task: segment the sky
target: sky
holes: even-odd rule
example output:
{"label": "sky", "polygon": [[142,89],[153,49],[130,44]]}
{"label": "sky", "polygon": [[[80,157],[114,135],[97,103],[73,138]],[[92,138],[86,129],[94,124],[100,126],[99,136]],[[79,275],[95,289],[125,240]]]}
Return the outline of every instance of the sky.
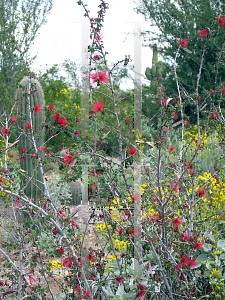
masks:
{"label": "sky", "polygon": [[[81,63],[82,49],[82,34],[81,32],[82,22],[88,22],[88,18],[84,17],[84,11],[83,7],[78,5],[76,0],[53,0],[53,7],[50,13],[47,17],[47,24],[41,27],[37,38],[30,52],[32,56],[37,55],[32,67],[35,72],[49,68],[54,64],[61,64],[66,58]],[[141,22],[140,29],[149,29],[150,23],[145,21],[144,17],[135,13],[133,9],[135,5],[132,0],[106,0],[110,7],[106,11],[104,24],[100,34],[103,38],[103,43],[106,51],[109,52],[107,58],[110,64],[118,61],[124,59],[125,55],[131,55],[132,60],[134,56],[134,22]],[[141,54],[142,68],[141,72],[143,75],[147,66],[151,67],[152,51],[149,47],[142,47]],[[90,17],[97,17],[98,4],[100,4],[100,0],[86,0],[87,7],[90,11]],[[123,89],[132,88],[132,81],[124,82],[120,87]],[[132,69],[133,65],[131,61],[130,68]],[[143,79],[143,83],[148,81]],[[133,74],[131,70],[130,74]]]}

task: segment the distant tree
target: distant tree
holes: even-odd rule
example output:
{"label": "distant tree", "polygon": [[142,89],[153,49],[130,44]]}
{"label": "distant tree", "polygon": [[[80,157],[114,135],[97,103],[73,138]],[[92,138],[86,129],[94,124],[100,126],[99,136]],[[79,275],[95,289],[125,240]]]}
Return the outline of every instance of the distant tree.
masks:
{"label": "distant tree", "polygon": [[34,41],[40,27],[46,23],[46,17],[52,7],[52,0],[0,0],[0,112],[10,109],[11,106],[14,100],[15,91],[17,87],[16,82],[20,81],[24,75],[25,70],[24,63],[21,58],[19,50],[18,52],[15,46],[18,45],[18,49],[20,49],[25,56],[29,59],[29,50]]}

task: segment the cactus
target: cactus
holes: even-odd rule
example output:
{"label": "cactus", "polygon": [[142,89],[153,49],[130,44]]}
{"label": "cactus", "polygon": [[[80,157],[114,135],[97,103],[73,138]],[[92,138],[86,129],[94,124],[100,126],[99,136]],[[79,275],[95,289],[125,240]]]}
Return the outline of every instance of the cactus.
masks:
{"label": "cactus", "polygon": [[146,69],[145,74],[148,79],[149,80],[151,81],[151,85],[153,85],[156,83],[157,77],[166,76],[164,75],[165,71],[165,65],[163,62],[159,61],[158,60],[158,53],[157,46],[155,43],[153,46],[152,69],[151,67],[151,70],[148,66]]}
{"label": "cactus", "polygon": [[82,187],[81,180],[79,179],[74,182],[71,182],[70,185],[70,189],[72,196],[71,205],[75,205],[76,206],[81,204],[82,194]]}
{"label": "cactus", "polygon": [[[19,140],[19,154],[25,159],[20,159],[21,169],[27,173],[23,173],[30,178],[33,177],[32,181],[28,183],[24,191],[27,196],[32,198],[35,200],[41,195],[44,190],[43,184],[43,180],[38,163],[36,159],[30,156],[36,152],[31,153],[33,148],[34,150],[34,146],[30,139],[32,137],[31,130],[27,128],[27,124],[25,123],[30,123],[30,116],[28,98],[30,102],[31,113],[32,119],[32,127],[37,148],[44,144],[44,128],[42,128],[42,124],[44,121],[44,94],[41,86],[39,82],[35,79],[30,79],[30,91],[29,88],[29,77],[24,77],[20,83],[21,87],[17,88],[16,97],[18,100],[18,116],[19,114],[18,122],[19,130],[21,130]],[[38,103],[41,106],[42,110],[38,113],[33,110]],[[25,184],[29,181],[22,175],[22,183]],[[25,153],[21,153],[22,150],[26,148]],[[32,182],[35,183],[40,189],[37,188]]]}

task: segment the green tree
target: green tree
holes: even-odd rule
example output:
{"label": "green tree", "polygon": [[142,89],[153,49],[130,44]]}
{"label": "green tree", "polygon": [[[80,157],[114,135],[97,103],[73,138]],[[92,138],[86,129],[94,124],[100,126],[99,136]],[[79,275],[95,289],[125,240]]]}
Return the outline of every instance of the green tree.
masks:
{"label": "green tree", "polygon": [[[218,22],[219,17],[225,10],[225,0],[199,0],[183,1],[177,0],[173,1],[167,0],[140,0],[136,2],[137,5],[136,12],[145,16],[145,18],[150,20],[152,30],[144,32],[145,38],[149,40],[152,46],[156,41],[160,42],[159,52],[163,55],[164,60],[168,63],[167,76],[164,85],[167,95],[173,94],[177,93],[176,85],[173,74],[168,71],[174,61],[178,46],[179,39],[188,39],[188,45],[187,47],[190,52],[186,52],[184,48],[181,47],[180,53],[177,58],[177,74],[183,86],[191,93],[195,92],[198,73],[205,41],[204,37],[199,36],[198,31],[204,28],[207,29],[214,23],[206,50],[200,82],[199,94],[203,98],[209,93],[210,88],[214,88],[215,75],[216,73],[217,56],[225,37],[225,31],[219,27]],[[220,65],[218,76],[218,85],[222,84],[225,80],[225,75]],[[192,114],[192,107],[191,103],[186,103],[186,113]]]}
{"label": "green tree", "polygon": [[[29,59],[29,50],[34,41],[40,27],[46,23],[46,17],[52,7],[52,0],[25,0],[21,1],[17,0],[0,0],[0,107],[1,105],[0,111],[9,110],[14,100],[15,91],[17,87],[17,82],[21,80],[24,75],[25,69],[24,63],[21,58],[20,51],[23,53],[27,60]],[[16,44],[18,48],[21,51],[16,50]]]}

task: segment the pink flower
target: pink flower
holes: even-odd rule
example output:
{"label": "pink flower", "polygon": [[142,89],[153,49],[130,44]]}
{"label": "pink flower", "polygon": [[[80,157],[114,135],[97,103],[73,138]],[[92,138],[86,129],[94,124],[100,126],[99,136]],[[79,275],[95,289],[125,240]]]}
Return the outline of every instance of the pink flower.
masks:
{"label": "pink flower", "polygon": [[181,219],[179,218],[181,217],[177,217],[177,218],[173,220],[173,226],[175,227],[179,227],[182,223]]}
{"label": "pink flower", "polygon": [[207,31],[204,27],[204,29],[198,31],[199,36],[204,37],[206,37],[207,33]]}
{"label": "pink flower", "polygon": [[71,263],[72,258],[70,258],[63,260],[62,263],[64,267],[72,268],[70,267],[72,266]]}
{"label": "pink flower", "polygon": [[218,22],[220,29],[224,27],[225,23],[225,17],[220,16]]}
{"label": "pink flower", "polygon": [[42,108],[40,104],[36,104],[34,110],[35,112],[39,114],[41,112]]}
{"label": "pink flower", "polygon": [[29,280],[31,285],[34,285],[36,282],[36,280],[33,275],[29,275]]}
{"label": "pink flower", "polygon": [[169,146],[168,149],[170,153],[176,149],[172,146]]}
{"label": "pink flower", "polygon": [[65,155],[64,160],[64,164],[67,165],[71,162],[72,164],[73,161],[72,156],[69,155]]}
{"label": "pink flower", "polygon": [[189,268],[192,268],[196,266],[197,264],[197,260],[196,259],[192,259],[188,261]]}
{"label": "pink flower", "polygon": [[8,129],[7,128],[3,128],[2,131],[3,134],[5,138],[6,138],[6,137],[8,134]]}
{"label": "pink flower", "polygon": [[131,146],[131,147],[127,149],[127,152],[131,155],[132,155],[136,154],[137,149],[135,147]]}
{"label": "pink flower", "polygon": [[108,75],[107,76],[106,72],[102,71],[98,73],[98,77],[102,84],[103,83],[104,84],[105,83],[109,80]]}
{"label": "pink flower", "polygon": [[198,250],[201,249],[204,244],[204,242],[196,242],[195,246],[193,247]]}
{"label": "pink flower", "polygon": [[104,106],[104,101],[102,100],[99,102],[95,101],[93,104],[92,109],[92,113],[95,113],[100,111],[103,110]]}
{"label": "pink flower", "polygon": [[27,130],[31,129],[31,124],[29,123],[25,123],[25,126]]}
{"label": "pink flower", "polygon": [[54,105],[50,105],[49,108],[51,111],[54,111]]}

